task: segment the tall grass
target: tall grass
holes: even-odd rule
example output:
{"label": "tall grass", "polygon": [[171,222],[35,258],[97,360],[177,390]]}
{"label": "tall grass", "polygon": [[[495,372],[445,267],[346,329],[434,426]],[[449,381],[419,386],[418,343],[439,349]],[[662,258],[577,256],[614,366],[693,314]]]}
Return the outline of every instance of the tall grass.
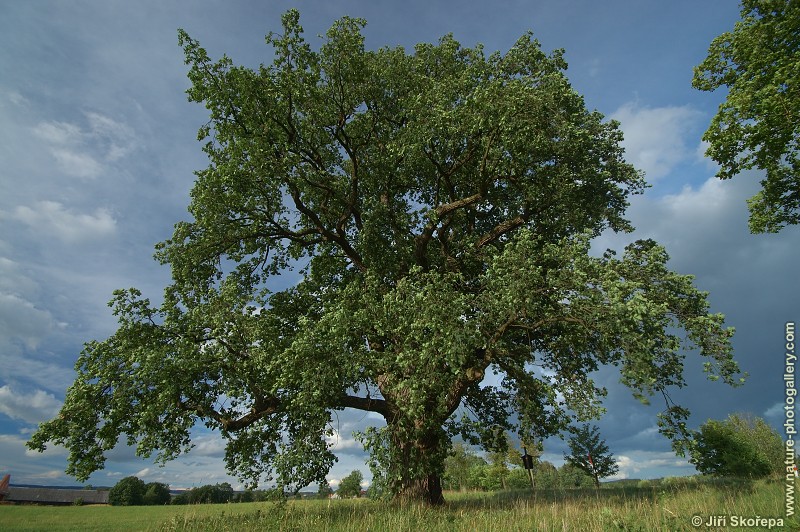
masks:
{"label": "tall grass", "polygon": [[[361,500],[309,500],[280,503],[259,503],[136,508],[102,507],[52,508],[40,507],[0,507],[0,530],[71,530],[266,531],[457,531],[576,530],[597,531],[618,530],[641,531],[668,530],[673,531],[696,530],[691,523],[691,516],[728,515],[783,517],[783,484],[774,482],[701,482],[694,480],[673,480],[636,486],[604,487],[599,490],[546,490],[493,493],[446,493],[447,504],[439,508]],[[784,520],[785,529],[800,529],[800,519]]]}

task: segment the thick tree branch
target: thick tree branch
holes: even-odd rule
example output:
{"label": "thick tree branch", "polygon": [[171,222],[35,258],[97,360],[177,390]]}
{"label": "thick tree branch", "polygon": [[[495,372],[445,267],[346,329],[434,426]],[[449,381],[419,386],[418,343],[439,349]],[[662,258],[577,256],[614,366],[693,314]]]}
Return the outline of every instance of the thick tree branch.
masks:
{"label": "thick tree branch", "polygon": [[334,232],[325,227],[319,217],[312,209],[308,208],[301,199],[299,190],[294,185],[289,185],[290,193],[297,209],[311,221],[322,237],[339,245],[339,246],[345,254],[359,270],[366,271],[366,267],[363,262],[363,260],[356,250],[350,245],[343,232]]}
{"label": "thick tree branch", "polygon": [[427,256],[426,258],[427,247],[438,225],[441,218],[457,210],[476,203],[482,200],[483,195],[479,192],[470,196],[439,206],[434,209],[435,217],[428,222],[420,234],[415,237],[415,256],[417,263],[423,267],[427,265]]}
{"label": "thick tree branch", "polygon": [[238,418],[232,418],[226,417],[212,408],[208,408],[204,406],[184,401],[179,399],[178,403],[181,409],[188,412],[195,412],[199,417],[210,418],[218,422],[223,429],[229,432],[235,432],[253,424],[263,417],[273,414],[279,411],[280,407],[280,400],[274,397],[268,398],[256,397],[254,404],[250,411]]}
{"label": "thick tree branch", "polygon": [[445,403],[445,410],[447,418],[454,413],[460,404],[468,388],[474,383],[482,381],[485,375],[485,371],[492,359],[490,351],[483,348],[475,350],[476,362],[473,366],[469,368],[453,382],[446,396]]}
{"label": "thick tree branch", "polygon": [[387,403],[384,399],[367,398],[345,395],[339,399],[339,406],[346,408],[352,408],[364,411],[369,411],[378,413],[386,417],[389,411]]}
{"label": "thick tree branch", "polygon": [[525,208],[522,214],[514,218],[505,221],[495,227],[490,231],[483,235],[475,244],[475,248],[478,249],[497,240],[504,235],[525,224],[530,219],[530,209]]}
{"label": "thick tree branch", "polygon": [[347,154],[352,165],[352,174],[350,184],[350,191],[348,200],[345,202],[347,207],[338,221],[336,229],[338,234],[343,234],[344,223],[352,216],[358,230],[362,229],[361,212],[357,209],[359,190],[359,184],[360,162],[355,152],[350,138],[345,130],[346,117],[343,116],[336,128],[334,136]]}
{"label": "thick tree branch", "polygon": [[472,159],[479,145],[478,143],[470,142],[472,139],[468,137],[467,142],[470,147],[462,157],[456,161],[448,168],[446,168],[434,158],[434,155],[432,151],[426,149],[425,153],[430,162],[436,167],[441,176],[445,178],[449,183],[449,178],[464,165]]}
{"label": "thick tree branch", "polygon": [[267,220],[267,223],[273,228],[273,232],[259,233],[254,236],[262,236],[270,239],[283,238],[305,245],[313,245],[322,242],[322,238],[310,238],[315,235],[319,237],[319,232],[316,230],[308,228],[300,231],[293,231],[286,228],[273,220]]}

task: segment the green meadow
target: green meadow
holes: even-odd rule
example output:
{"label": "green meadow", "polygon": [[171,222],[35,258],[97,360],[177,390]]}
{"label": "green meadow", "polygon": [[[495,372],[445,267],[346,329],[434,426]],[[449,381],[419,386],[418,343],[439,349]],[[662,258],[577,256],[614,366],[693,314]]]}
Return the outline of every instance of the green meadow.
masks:
{"label": "green meadow", "polygon": [[[773,529],[800,529],[800,518],[785,518],[784,484],[777,481],[738,482],[705,482],[694,479],[667,479],[667,481],[607,485],[600,489],[546,490],[491,493],[474,492],[446,494],[447,504],[438,508],[395,504],[365,499],[351,500],[291,500],[283,503],[269,502],[233,504],[150,507],[79,506],[74,507],[0,506],[0,529],[20,531],[52,531],[67,530],[100,531],[145,530],[160,531],[310,531],[418,531],[447,531],[562,530],[600,531],[613,530],[643,531],[724,530],[740,517],[762,519],[756,529],[765,529],[769,518],[783,519],[783,525]],[[705,520],[719,515],[715,526],[693,526],[692,519],[695,515]]]}

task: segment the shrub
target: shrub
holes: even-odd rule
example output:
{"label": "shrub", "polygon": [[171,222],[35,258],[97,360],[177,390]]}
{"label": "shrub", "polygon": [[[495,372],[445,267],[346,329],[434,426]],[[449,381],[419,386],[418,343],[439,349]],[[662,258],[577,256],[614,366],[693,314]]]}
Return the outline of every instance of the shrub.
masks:
{"label": "shrub", "polygon": [[360,496],[361,490],[361,483],[363,479],[363,474],[357,470],[350,473],[349,475],[342,479],[337,492],[342,497],[356,497]]}
{"label": "shrub", "polygon": [[168,484],[157,482],[152,482],[147,484],[143,498],[143,504],[148,505],[162,505],[169,504],[171,500],[171,496]]}
{"label": "shrub", "polygon": [[762,419],[733,414],[723,421],[710,420],[700,426],[700,430],[694,432],[695,443],[691,450],[691,462],[702,474],[724,477],[742,477],[759,478],[780,473],[783,465],[783,442],[779,434]]}
{"label": "shrub", "polygon": [[142,505],[144,495],[146,490],[145,483],[135,476],[130,476],[122,479],[109,491],[109,505],[128,506]]}

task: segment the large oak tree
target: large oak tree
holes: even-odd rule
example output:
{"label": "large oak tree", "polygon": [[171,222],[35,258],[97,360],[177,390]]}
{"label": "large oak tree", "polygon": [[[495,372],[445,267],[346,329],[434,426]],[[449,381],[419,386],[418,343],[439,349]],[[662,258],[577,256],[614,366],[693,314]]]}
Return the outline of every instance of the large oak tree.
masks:
{"label": "large oak tree", "polygon": [[[157,307],[134,289],[118,291],[111,303],[120,327],[108,340],[88,342],[77,363],[78,375],[57,418],[42,424],[28,445],[42,451],[48,442],[63,443],[70,451],[68,472],[82,479],[104,465],[104,455],[124,435],[140,454],[168,461],[191,447],[190,430],[200,421],[225,437],[228,470],[253,483],[270,479],[291,489],[323,480],[335,458],[326,440],[333,411],[349,408],[380,414],[387,425],[366,434],[366,446],[383,468],[387,487],[398,496],[440,504],[443,466],[451,437],[457,434],[491,449],[505,445],[504,430],[514,429],[525,439],[543,438],[598,413],[603,392],[590,376],[601,364],[618,366],[623,381],[643,400],[657,393],[667,400],[661,421],[666,434],[680,438],[687,411],[669,401],[668,388],[683,385],[683,348],[696,348],[706,359],[709,374],[735,384],[738,371],[722,316],[709,314],[706,294],[694,288],[691,277],[669,271],[665,250],[651,240],[633,243],[622,256],[589,254],[590,239],[605,230],[631,231],[623,215],[630,195],[644,190],[643,176],[624,161],[619,125],[588,109],[567,80],[561,51],[546,55],[529,33],[504,54],[462,47],[450,36],[407,52],[402,47],[365,51],[360,20],[345,18],[333,24],[317,52],[304,41],[297,11],[283,16],[283,33],[267,36],[276,54],[273,64],[254,69],[234,65],[226,56],[214,62],[188,34],[180,33],[192,84],[188,98],[205,104],[211,119],[199,132],[211,165],[198,173],[189,209],[193,220],[176,224],[173,238],[158,246],[157,258],[170,266],[174,280]],[[303,279],[289,289],[276,290],[276,277],[293,267]]]}

